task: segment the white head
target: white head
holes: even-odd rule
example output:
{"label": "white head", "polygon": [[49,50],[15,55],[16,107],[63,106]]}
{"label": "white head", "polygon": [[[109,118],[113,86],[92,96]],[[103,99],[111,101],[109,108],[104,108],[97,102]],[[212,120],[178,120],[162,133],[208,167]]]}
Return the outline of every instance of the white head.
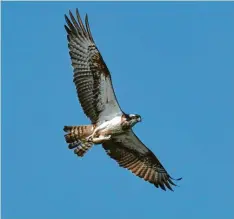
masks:
{"label": "white head", "polygon": [[126,116],[127,122],[128,120],[132,128],[136,123],[141,122],[141,116],[137,114],[126,114]]}

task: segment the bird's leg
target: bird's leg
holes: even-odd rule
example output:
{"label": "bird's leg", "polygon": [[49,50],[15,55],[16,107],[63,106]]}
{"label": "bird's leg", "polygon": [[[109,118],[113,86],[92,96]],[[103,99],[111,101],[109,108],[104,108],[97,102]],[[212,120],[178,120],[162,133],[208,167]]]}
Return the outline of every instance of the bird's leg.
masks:
{"label": "bird's leg", "polygon": [[110,140],[111,136],[112,135],[107,135],[107,132],[105,135],[105,132],[101,132],[107,127],[103,126],[100,126],[96,128],[91,135],[86,138],[87,143],[88,142],[91,142],[95,144],[99,144],[105,141]]}
{"label": "bird's leg", "polygon": [[86,140],[88,142],[93,142],[93,135],[91,135],[87,137]]}
{"label": "bird's leg", "polygon": [[91,142],[95,144],[99,144],[103,142],[111,139],[111,135],[103,136],[105,135],[100,135],[96,137],[93,133],[92,136],[91,134],[88,138],[87,136],[87,140],[86,138],[87,142]]}
{"label": "bird's leg", "polygon": [[86,141],[89,142],[93,142],[93,139],[99,129],[100,128],[96,128],[91,135],[86,138]]}
{"label": "bird's leg", "polygon": [[93,138],[92,141],[94,144],[98,144],[103,143],[103,142],[111,139],[111,135],[106,135],[108,136],[99,135],[101,136],[95,137]]}

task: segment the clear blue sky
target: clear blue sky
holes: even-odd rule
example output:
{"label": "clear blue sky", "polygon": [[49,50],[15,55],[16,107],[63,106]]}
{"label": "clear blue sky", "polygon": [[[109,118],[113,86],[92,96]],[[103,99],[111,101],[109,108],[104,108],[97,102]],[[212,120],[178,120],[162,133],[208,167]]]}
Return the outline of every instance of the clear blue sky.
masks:
{"label": "clear blue sky", "polygon": [[[2,15],[2,173],[2,219],[55,219],[128,218],[167,219],[171,218],[210,219],[222,218],[229,219],[234,218],[234,173],[233,169],[234,151],[234,103],[233,99],[234,63],[234,3],[197,3],[139,3],[115,3],[47,2],[27,3],[3,2]],[[90,123],[82,111],[77,99],[75,87],[72,81],[72,69],[67,47],[66,34],[64,28],[64,15],[70,8],[73,12],[77,6],[82,16],[88,13],[93,36],[111,72],[116,93],[122,108],[128,113],[139,113],[144,120],[134,128],[139,137],[157,156],[173,177],[184,177],[174,192],[165,192],[138,178],[125,169],[119,168],[115,161],[107,156],[101,146],[96,146],[82,159],[77,157],[68,149],[63,136],[63,125],[69,125]]]}

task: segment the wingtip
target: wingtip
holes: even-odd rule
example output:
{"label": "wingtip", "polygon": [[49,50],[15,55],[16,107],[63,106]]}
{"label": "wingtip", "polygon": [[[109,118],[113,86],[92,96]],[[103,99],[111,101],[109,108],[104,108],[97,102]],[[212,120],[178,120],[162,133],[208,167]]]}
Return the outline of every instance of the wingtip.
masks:
{"label": "wingtip", "polygon": [[85,19],[85,23],[87,32],[90,40],[94,43],[94,39],[93,39],[89,24],[88,15],[86,12]]}
{"label": "wingtip", "polygon": [[76,10],[76,15],[79,16],[79,11],[77,7]]}
{"label": "wingtip", "polygon": [[64,25],[65,31],[66,29],[67,34],[70,34],[71,32],[67,25]]}
{"label": "wingtip", "polygon": [[166,185],[167,189],[173,192],[174,192],[173,188],[171,187],[169,183],[167,184]]}
{"label": "wingtip", "polygon": [[[169,175],[169,179],[168,180],[170,184],[174,186],[178,187],[180,187],[171,180],[177,181],[179,181],[183,178],[182,177],[178,178],[174,178],[170,176]],[[169,187],[170,190],[174,191],[171,187],[171,190]]]}
{"label": "wingtip", "polygon": [[85,22],[88,22],[88,14],[86,12],[85,17]]}
{"label": "wingtip", "polygon": [[182,180],[182,177],[178,178],[175,178],[169,177],[173,180],[178,181]]}
{"label": "wingtip", "polygon": [[73,16],[71,10],[69,10],[69,14],[71,18]]}
{"label": "wingtip", "polygon": [[69,23],[70,21],[67,15],[65,14],[64,13],[64,17],[67,24],[69,27]]}
{"label": "wingtip", "polygon": [[[157,189],[158,188],[160,187],[163,191],[167,191],[168,188],[170,191],[174,192],[174,191],[169,184],[167,185],[166,186],[166,187],[162,184],[160,185],[159,183],[159,185],[155,183],[154,185]],[[166,188],[167,187],[167,190]]]}
{"label": "wingtip", "polygon": [[65,13],[64,15],[66,22],[68,19],[67,15]]}
{"label": "wingtip", "polygon": [[165,191],[166,191],[166,189],[164,185],[162,184],[159,185],[162,190]]}

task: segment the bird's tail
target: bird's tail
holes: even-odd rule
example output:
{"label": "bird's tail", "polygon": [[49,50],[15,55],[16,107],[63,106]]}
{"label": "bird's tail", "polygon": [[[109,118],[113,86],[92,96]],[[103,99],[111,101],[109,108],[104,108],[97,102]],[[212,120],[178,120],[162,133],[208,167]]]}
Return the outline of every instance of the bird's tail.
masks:
{"label": "bird's tail", "polygon": [[91,142],[87,142],[86,139],[89,136],[93,133],[95,127],[92,125],[88,125],[84,126],[64,126],[64,131],[68,133],[64,136],[66,141],[69,145],[68,146],[69,149],[74,149],[74,153],[81,157],[83,157],[86,152],[92,147],[93,143]]}

